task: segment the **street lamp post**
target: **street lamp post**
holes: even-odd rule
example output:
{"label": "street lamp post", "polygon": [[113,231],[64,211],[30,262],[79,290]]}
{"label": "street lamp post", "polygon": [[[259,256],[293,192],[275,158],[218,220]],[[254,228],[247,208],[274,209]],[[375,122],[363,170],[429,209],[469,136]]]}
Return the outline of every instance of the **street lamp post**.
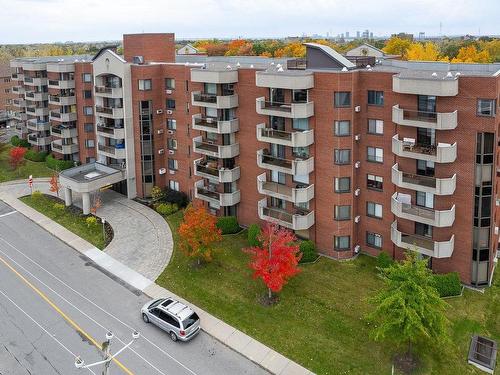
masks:
{"label": "street lamp post", "polygon": [[101,219],[103,230],[103,237],[105,244],[106,242],[106,237],[105,224],[105,220],[106,219],[102,218]]}

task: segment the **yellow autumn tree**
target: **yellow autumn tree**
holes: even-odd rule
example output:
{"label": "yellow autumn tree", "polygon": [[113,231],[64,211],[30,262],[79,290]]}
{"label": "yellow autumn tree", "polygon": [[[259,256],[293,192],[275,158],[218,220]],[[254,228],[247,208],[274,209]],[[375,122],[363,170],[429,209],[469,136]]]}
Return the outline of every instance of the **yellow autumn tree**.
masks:
{"label": "yellow autumn tree", "polygon": [[288,44],[284,47],[277,50],[275,52],[274,56],[278,58],[285,57],[304,57],[306,53],[306,47],[299,42],[293,42]]}
{"label": "yellow autumn tree", "polygon": [[487,50],[489,54],[492,61],[493,62],[500,62],[500,39],[495,39],[490,41],[484,42],[480,42],[480,49],[483,51]]}
{"label": "yellow autumn tree", "polygon": [[406,56],[407,60],[430,61],[446,61],[450,60],[446,57],[440,57],[439,50],[436,44],[431,42],[426,42],[425,44],[419,43],[411,43],[409,47],[406,52]]}
{"label": "yellow autumn tree", "polygon": [[404,57],[406,56],[406,53],[411,44],[410,40],[397,37],[391,37],[387,42],[384,48],[383,49],[384,52],[388,54],[400,55]]}
{"label": "yellow autumn tree", "polygon": [[460,48],[456,58],[452,59],[451,63],[488,63],[492,60],[489,53],[487,49],[479,52],[474,45],[471,45]]}

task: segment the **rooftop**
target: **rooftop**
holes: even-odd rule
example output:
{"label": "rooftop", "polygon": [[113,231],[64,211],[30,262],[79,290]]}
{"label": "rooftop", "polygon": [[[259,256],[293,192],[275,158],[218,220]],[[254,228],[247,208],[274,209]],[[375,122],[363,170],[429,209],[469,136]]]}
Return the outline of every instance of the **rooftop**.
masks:
{"label": "rooftop", "polygon": [[93,55],[66,55],[64,56],[57,56],[35,57],[27,57],[17,58],[12,61],[24,63],[65,63],[86,62],[84,61],[91,62]]}

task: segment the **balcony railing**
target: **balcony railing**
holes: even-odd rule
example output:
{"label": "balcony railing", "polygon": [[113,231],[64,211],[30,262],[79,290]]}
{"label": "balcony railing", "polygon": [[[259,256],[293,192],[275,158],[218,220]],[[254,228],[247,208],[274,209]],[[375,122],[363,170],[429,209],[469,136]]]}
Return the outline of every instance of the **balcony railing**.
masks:
{"label": "balcony railing", "polygon": [[231,158],[235,157],[239,155],[239,144],[237,143],[232,144],[228,145],[223,145],[217,144],[212,141],[204,140],[202,136],[197,137],[193,138],[193,150],[194,152],[218,158]]}
{"label": "balcony railing", "polygon": [[311,173],[314,169],[314,158],[310,157],[306,159],[296,159],[294,160],[282,158],[275,156],[271,155],[268,150],[257,150],[257,163],[260,168],[274,170],[285,173],[295,175],[303,175]]}
{"label": "balcony railing", "polygon": [[310,117],[314,115],[314,102],[290,102],[286,103],[284,102],[268,101],[265,97],[261,97],[256,99],[256,109],[257,113],[262,115],[283,117],[292,118],[306,118]]}
{"label": "balcony railing", "polygon": [[395,164],[392,168],[392,181],[396,186],[431,193],[437,195],[451,195],[455,192],[456,186],[456,174],[449,178],[437,178],[421,175],[403,172],[398,169],[398,164]]}
{"label": "balcony railing", "polygon": [[95,94],[107,97],[112,97],[117,98],[122,96],[122,89],[121,87],[101,86],[94,86]]}
{"label": "balcony railing", "polygon": [[398,200],[398,193],[395,193],[391,198],[391,210],[393,214],[400,218],[414,221],[436,227],[449,227],[453,225],[455,218],[455,206],[454,204],[450,210],[436,210],[429,208],[402,202]]}
{"label": "balcony railing", "polygon": [[442,143],[435,145],[420,144],[416,143],[414,139],[404,138],[403,141],[399,141],[399,136],[397,133],[392,139],[392,152],[399,156],[430,161],[441,163],[450,163],[455,161],[457,156],[457,143],[452,144]]}
{"label": "balcony railing", "polygon": [[258,211],[260,219],[277,223],[279,225],[295,230],[305,230],[314,225],[315,221],[314,211],[300,210],[291,213],[279,208],[267,206],[267,199],[264,199],[258,202]]}
{"label": "balcony railing", "polygon": [[229,168],[217,167],[217,163],[208,162],[202,158],[201,158],[194,161],[194,167],[195,175],[198,176],[222,183],[227,183],[237,181],[240,177],[240,167]]}
{"label": "balcony railing", "polygon": [[209,93],[205,93],[199,91],[195,92],[192,92],[192,105],[197,106],[208,107],[212,108],[225,109],[234,108],[238,106],[238,95],[236,94],[226,93],[222,95],[213,94]]}
{"label": "balcony railing", "polygon": [[404,109],[400,108],[399,105],[394,105],[392,111],[392,121],[401,125],[430,128],[438,130],[451,130],[457,128],[457,110],[449,113],[429,112]]}
{"label": "balcony railing", "polygon": [[273,129],[274,128],[266,128],[266,124],[257,124],[257,139],[262,142],[266,142],[288,146],[293,147],[306,147],[314,143],[314,130],[305,130],[301,131],[299,130],[291,132]]}
{"label": "balcony railing", "polygon": [[224,193],[218,192],[204,185],[204,180],[199,181],[195,182],[195,197],[202,200],[207,201],[217,208],[222,207],[228,206],[232,206],[240,202],[240,191],[238,190],[228,193]]}
{"label": "balcony railing", "polygon": [[192,116],[192,125],[193,129],[198,130],[211,132],[220,134],[224,134],[233,133],[239,130],[239,123],[238,119],[225,120],[219,119],[212,117],[205,117],[200,114],[196,114]]}
{"label": "balcony railing", "polygon": [[314,198],[314,185],[300,184],[296,185],[296,187],[291,187],[286,185],[271,181],[267,181],[266,173],[257,176],[257,184],[259,193],[288,201],[296,204],[309,202],[310,200]]}

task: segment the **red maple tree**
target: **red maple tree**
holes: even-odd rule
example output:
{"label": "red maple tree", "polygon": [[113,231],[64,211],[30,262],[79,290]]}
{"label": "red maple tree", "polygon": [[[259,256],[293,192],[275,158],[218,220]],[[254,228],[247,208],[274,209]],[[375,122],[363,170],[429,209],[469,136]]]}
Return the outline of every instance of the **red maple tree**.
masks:
{"label": "red maple tree", "polygon": [[185,209],[183,221],[178,230],[179,235],[181,239],[181,248],[187,256],[198,258],[198,264],[200,264],[200,260],[203,259],[208,262],[212,260],[213,244],[222,239],[221,230],[216,227],[217,218],[208,213],[204,207],[194,207],[190,205]]}
{"label": "red maple tree", "polygon": [[23,163],[24,165],[24,157],[27,150],[26,148],[20,147],[15,147],[10,150],[9,155],[9,163],[11,167],[15,170],[19,168]]}
{"label": "red maple tree", "polygon": [[252,247],[244,250],[251,254],[252,258],[249,267],[254,270],[253,277],[262,279],[268,288],[268,297],[271,302],[272,296],[272,292],[278,293],[288,281],[292,277],[300,272],[298,265],[302,255],[299,251],[299,247],[296,237],[290,230],[280,227],[273,223],[267,223],[258,238],[262,246]]}
{"label": "red maple tree", "polygon": [[51,178],[50,183],[49,181],[50,186],[49,190],[52,192],[57,193],[58,198],[59,197],[59,193],[61,186],[59,183],[58,174],[56,173],[54,173]]}

